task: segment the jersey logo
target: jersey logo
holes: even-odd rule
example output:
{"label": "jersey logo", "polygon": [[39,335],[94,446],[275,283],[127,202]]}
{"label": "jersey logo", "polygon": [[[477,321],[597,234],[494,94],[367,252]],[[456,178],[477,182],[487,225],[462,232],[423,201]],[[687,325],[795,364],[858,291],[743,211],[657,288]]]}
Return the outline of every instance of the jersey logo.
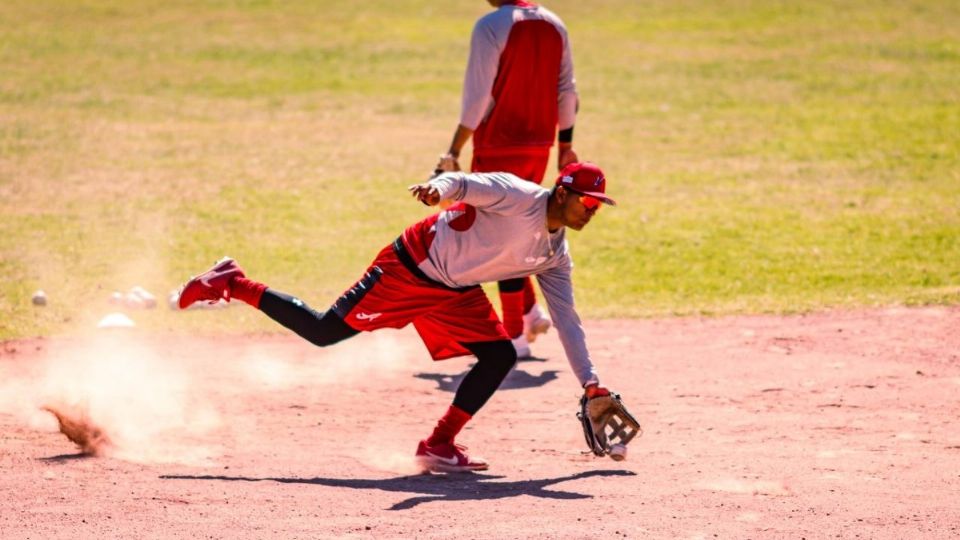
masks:
{"label": "jersey logo", "polygon": [[356,318],[360,320],[365,320],[372,321],[382,315],[382,313],[368,313],[360,312],[356,314]]}
{"label": "jersey logo", "polygon": [[470,205],[460,202],[449,207],[445,212],[448,217],[447,221],[451,229],[460,232],[465,232],[472,226],[476,218],[476,208]]}
{"label": "jersey logo", "polygon": [[548,259],[545,257],[540,256],[536,258],[532,257],[527,257],[525,258],[525,262],[529,264],[533,264],[538,265],[543,263]]}

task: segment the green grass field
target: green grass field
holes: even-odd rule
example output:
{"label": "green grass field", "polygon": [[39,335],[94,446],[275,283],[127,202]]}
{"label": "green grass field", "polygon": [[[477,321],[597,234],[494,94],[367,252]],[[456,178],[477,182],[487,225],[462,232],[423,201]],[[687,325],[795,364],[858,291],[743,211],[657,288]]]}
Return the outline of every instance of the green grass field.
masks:
{"label": "green grass field", "polygon": [[[453,2],[183,1],[6,0],[0,11],[0,339],[78,331],[108,311],[108,293],[141,284],[161,296],[225,253],[237,257],[252,276],[323,308],[359,275],[378,250],[426,211],[407,197],[404,187],[425,177],[456,127],[464,65],[472,22],[490,8],[481,0]],[[579,155],[604,165],[619,208],[606,210],[584,232],[572,235],[579,309],[585,317],[626,317],[700,313],[789,312],[836,307],[960,302],[960,6],[953,1],[843,2],[559,0],[546,4],[565,18],[571,34],[581,103],[575,136]],[[164,309],[135,316],[147,328],[214,331],[277,330],[276,326],[252,310],[234,309],[215,317]],[[45,308],[32,307],[29,295],[42,287],[52,302]]]}

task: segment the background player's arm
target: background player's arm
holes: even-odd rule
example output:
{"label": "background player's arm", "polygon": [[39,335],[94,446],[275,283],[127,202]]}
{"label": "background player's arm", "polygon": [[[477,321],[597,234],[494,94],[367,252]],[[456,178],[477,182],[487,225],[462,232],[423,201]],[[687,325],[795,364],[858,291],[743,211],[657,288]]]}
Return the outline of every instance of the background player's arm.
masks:
{"label": "background player's arm", "polygon": [[568,164],[579,160],[572,143],[573,137],[573,129],[579,104],[574,73],[572,56],[569,38],[564,27],[563,38],[563,50],[558,80],[558,171]]}
{"label": "background player's arm", "polygon": [[448,151],[448,154],[455,158],[459,158],[461,152],[463,147],[473,134],[474,130],[462,124],[459,124],[455,132]]}
{"label": "background player's arm", "polygon": [[470,50],[464,80],[460,121],[456,129],[447,153],[443,156],[435,169],[446,171],[454,166],[459,169],[457,161],[463,148],[492,105],[492,87],[497,74],[501,50],[492,28],[480,18],[472,31]]}
{"label": "background player's arm", "polygon": [[473,134],[474,130],[461,124],[459,124],[454,134],[449,148],[446,154],[441,155],[439,162],[435,167],[435,174],[439,174],[443,172],[453,172],[461,170],[458,160],[463,147]]}

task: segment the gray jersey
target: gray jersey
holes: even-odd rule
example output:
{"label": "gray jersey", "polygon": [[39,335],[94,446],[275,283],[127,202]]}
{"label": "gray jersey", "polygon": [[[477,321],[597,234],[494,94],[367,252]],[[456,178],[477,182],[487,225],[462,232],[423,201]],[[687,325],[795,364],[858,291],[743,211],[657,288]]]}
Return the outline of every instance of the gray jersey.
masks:
{"label": "gray jersey", "polygon": [[543,20],[552,24],[563,39],[563,49],[558,80],[558,125],[561,130],[574,126],[578,103],[572,56],[566,27],[558,16],[542,6],[505,4],[478,20],[472,32],[470,50],[464,81],[460,124],[474,130],[488,114],[495,104],[492,89],[499,70],[500,59],[506,47],[513,25],[520,21],[533,20]]}
{"label": "gray jersey", "polygon": [[508,173],[444,173],[429,183],[439,190],[442,199],[466,203],[456,205],[441,213],[433,226],[434,235],[424,258],[417,265],[430,278],[453,288],[536,275],[570,365],[582,385],[598,380],[586,346],[584,332],[575,308],[571,277],[572,263],[563,227],[552,233],[547,229],[547,206],[551,191]]}

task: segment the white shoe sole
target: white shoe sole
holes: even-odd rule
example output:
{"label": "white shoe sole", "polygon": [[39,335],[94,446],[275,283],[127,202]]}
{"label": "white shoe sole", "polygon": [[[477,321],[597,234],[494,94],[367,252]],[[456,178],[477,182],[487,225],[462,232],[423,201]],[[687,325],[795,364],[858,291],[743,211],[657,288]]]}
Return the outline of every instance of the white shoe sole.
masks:
{"label": "white shoe sole", "polygon": [[456,466],[434,460],[427,457],[417,456],[416,463],[424,473],[432,472],[455,473],[462,473],[487,470],[490,466],[486,463],[469,466]]}

